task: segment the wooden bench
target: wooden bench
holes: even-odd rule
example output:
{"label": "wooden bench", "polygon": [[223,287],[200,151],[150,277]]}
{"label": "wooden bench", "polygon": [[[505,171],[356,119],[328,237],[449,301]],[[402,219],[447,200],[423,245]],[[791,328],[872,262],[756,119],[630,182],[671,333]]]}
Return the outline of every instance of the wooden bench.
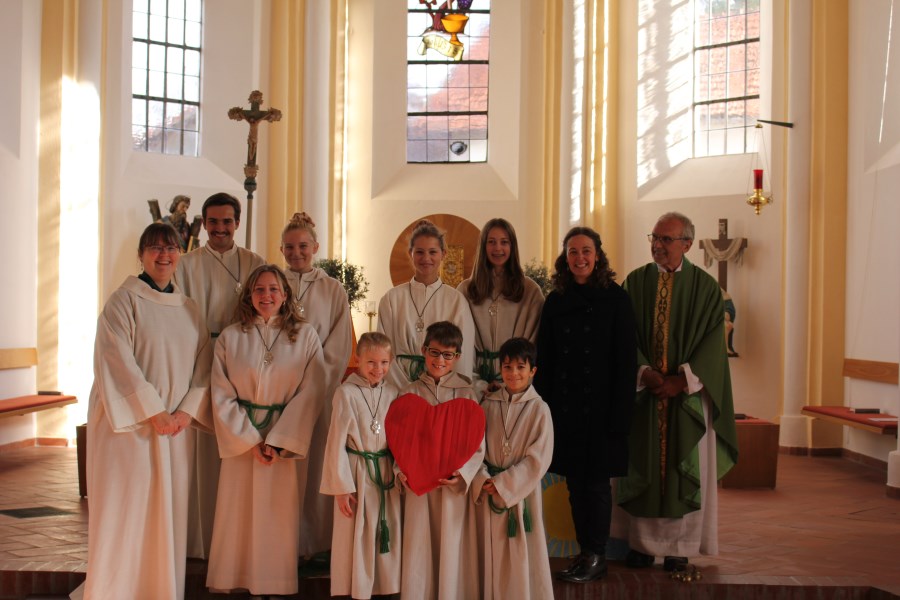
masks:
{"label": "wooden bench", "polygon": [[898,428],[898,420],[897,416],[884,413],[854,413],[851,408],[843,406],[804,406],[801,412],[804,415],[841,425],[859,429],[882,435],[890,435],[897,436]]}
{"label": "wooden bench", "polygon": [[4,399],[0,399],[0,418],[15,416],[64,406],[78,402],[77,398],[73,396],[54,394],[38,394]]}

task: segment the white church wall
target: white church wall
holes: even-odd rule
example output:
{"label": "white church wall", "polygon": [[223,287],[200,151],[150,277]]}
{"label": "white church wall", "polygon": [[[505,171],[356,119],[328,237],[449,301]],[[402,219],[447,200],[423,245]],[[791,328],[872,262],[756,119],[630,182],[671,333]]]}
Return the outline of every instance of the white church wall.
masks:
{"label": "white church wall", "polygon": [[[40,40],[41,4],[27,0],[11,0],[3,4],[3,18],[0,22],[0,54],[4,59],[0,64],[0,79],[5,82],[0,90],[0,152],[0,180],[3,184],[2,218],[0,222],[0,252],[7,258],[2,271],[6,285],[0,297],[0,313],[3,317],[0,333],[0,348],[36,348],[37,232],[38,134],[40,89],[39,84],[41,47]],[[36,391],[36,369],[30,368],[0,370],[0,399],[32,394]],[[0,446],[35,437],[35,418],[33,414],[0,419]]]}
{"label": "white church wall", "polygon": [[[385,3],[380,0],[361,0],[350,4],[350,38],[348,107],[349,149],[347,252],[350,261],[364,266],[370,283],[368,299],[376,301],[392,286],[389,269],[390,250],[401,231],[417,218],[434,213],[448,213],[464,217],[479,228],[490,218],[500,216],[508,219],[517,230],[523,262],[539,254],[541,215],[539,202],[540,152],[540,122],[537,118],[540,78],[541,2],[492,2],[489,98],[489,140],[488,163],[478,164],[438,165],[410,164],[405,163],[406,51],[406,19],[404,3]],[[368,330],[368,318],[355,314],[357,333]]]}
{"label": "white church wall", "polygon": [[[252,90],[261,89],[265,94],[268,75],[265,34],[268,28],[269,3],[265,1],[216,0],[204,2],[201,86],[201,148],[199,157],[172,156],[134,151],[131,145],[131,3],[108,3],[106,85],[104,135],[107,150],[104,158],[103,181],[101,283],[101,305],[129,274],[138,274],[136,251],[139,234],[151,221],[147,200],[157,198],[164,215],[172,196],[186,194],[192,198],[189,218],[199,214],[203,201],[211,194],[224,190],[242,200],[244,214],[235,238],[243,246],[247,227],[247,203],[243,183],[243,164],[246,158],[247,123],[228,120],[227,110],[235,105],[250,108],[247,99]],[[259,143],[258,161],[261,166],[258,191],[254,196],[252,249],[262,248],[264,240],[266,143]],[[264,96],[266,107],[272,99]]]}
{"label": "white church wall", "polygon": [[[849,100],[846,331],[845,358],[898,363],[898,340],[900,336],[900,280],[896,267],[900,249],[900,205],[897,201],[897,191],[900,186],[900,117],[895,109],[900,101],[900,79],[895,66],[900,63],[900,47],[895,43],[900,29],[890,0],[876,0],[871,2],[849,3],[849,61],[854,67],[849,70]],[[897,385],[847,379],[845,383],[845,404],[849,406],[879,408],[884,412],[899,414]],[[845,429],[845,448],[886,461],[888,453],[897,449],[896,439]]]}
{"label": "white church wall", "polygon": [[[736,305],[734,348],[741,356],[730,361],[736,411],[775,421],[781,414],[782,345],[782,240],[783,218],[781,203],[791,201],[776,194],[781,185],[780,165],[782,132],[767,133],[766,144],[776,202],[757,217],[745,203],[752,155],[684,159],[679,124],[676,102],[682,102],[683,75],[670,73],[673,60],[684,53],[676,41],[674,49],[655,48],[670,39],[658,30],[662,17],[660,3],[653,3],[655,28],[639,30],[641,19],[647,18],[650,4],[639,0],[626,0],[622,5],[620,16],[620,115],[619,172],[624,267],[620,280],[633,269],[652,260],[647,236],[661,214],[674,210],[688,215],[695,224],[697,239],[686,257],[696,265],[703,267],[703,253],[698,240],[718,237],[718,218],[728,219],[728,237],[746,237],[749,243],[742,265],[728,264],[728,291]],[[763,52],[764,72],[773,73],[771,79],[762,78],[762,104],[780,116],[778,76],[781,59],[773,60],[771,46]],[[771,37],[780,24],[767,1],[763,3],[762,35]],[[654,122],[644,114],[652,106],[663,107],[671,119],[660,114]],[[716,277],[719,269],[714,264],[707,272]],[[691,61],[682,62],[690,73]],[[639,93],[639,81],[644,84],[644,93]],[[646,82],[656,77],[656,85]],[[670,148],[661,142],[669,140]]]}

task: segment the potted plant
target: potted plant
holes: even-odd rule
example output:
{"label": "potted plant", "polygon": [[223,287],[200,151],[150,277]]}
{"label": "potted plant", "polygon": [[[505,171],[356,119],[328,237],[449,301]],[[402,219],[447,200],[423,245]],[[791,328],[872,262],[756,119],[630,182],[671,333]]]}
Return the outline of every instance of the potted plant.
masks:
{"label": "potted plant", "polygon": [[350,306],[359,311],[359,302],[364,298],[368,291],[368,281],[364,278],[363,268],[343,260],[337,259],[319,259],[314,262],[314,266],[320,268],[328,275],[341,282],[347,294]]}
{"label": "potted plant", "polygon": [[548,269],[544,264],[534,257],[523,268],[525,275],[536,282],[542,291],[545,298],[553,288]]}

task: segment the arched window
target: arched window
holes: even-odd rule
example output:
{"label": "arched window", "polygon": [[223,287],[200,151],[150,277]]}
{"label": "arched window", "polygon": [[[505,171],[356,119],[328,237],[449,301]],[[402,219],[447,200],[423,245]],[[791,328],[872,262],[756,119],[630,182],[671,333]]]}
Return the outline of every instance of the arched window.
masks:
{"label": "arched window", "polygon": [[191,156],[198,156],[199,150],[202,0],[133,0],[132,82],[132,129],[133,149],[142,151]]}
{"label": "arched window", "polygon": [[488,91],[490,20],[490,0],[432,0],[407,0],[407,163],[486,162],[488,133]]}

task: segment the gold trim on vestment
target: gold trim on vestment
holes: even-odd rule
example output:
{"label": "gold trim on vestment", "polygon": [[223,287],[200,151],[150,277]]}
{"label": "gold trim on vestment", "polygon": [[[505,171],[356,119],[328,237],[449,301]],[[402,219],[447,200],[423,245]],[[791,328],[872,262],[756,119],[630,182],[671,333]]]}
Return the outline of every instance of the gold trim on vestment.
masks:
{"label": "gold trim on vestment", "polygon": [[[653,360],[656,367],[664,377],[668,372],[668,359],[667,354],[671,308],[671,300],[674,283],[674,273],[660,272],[658,279],[653,328]],[[668,406],[668,399],[657,399],[657,415],[659,436],[661,495],[664,494],[666,477]]]}

